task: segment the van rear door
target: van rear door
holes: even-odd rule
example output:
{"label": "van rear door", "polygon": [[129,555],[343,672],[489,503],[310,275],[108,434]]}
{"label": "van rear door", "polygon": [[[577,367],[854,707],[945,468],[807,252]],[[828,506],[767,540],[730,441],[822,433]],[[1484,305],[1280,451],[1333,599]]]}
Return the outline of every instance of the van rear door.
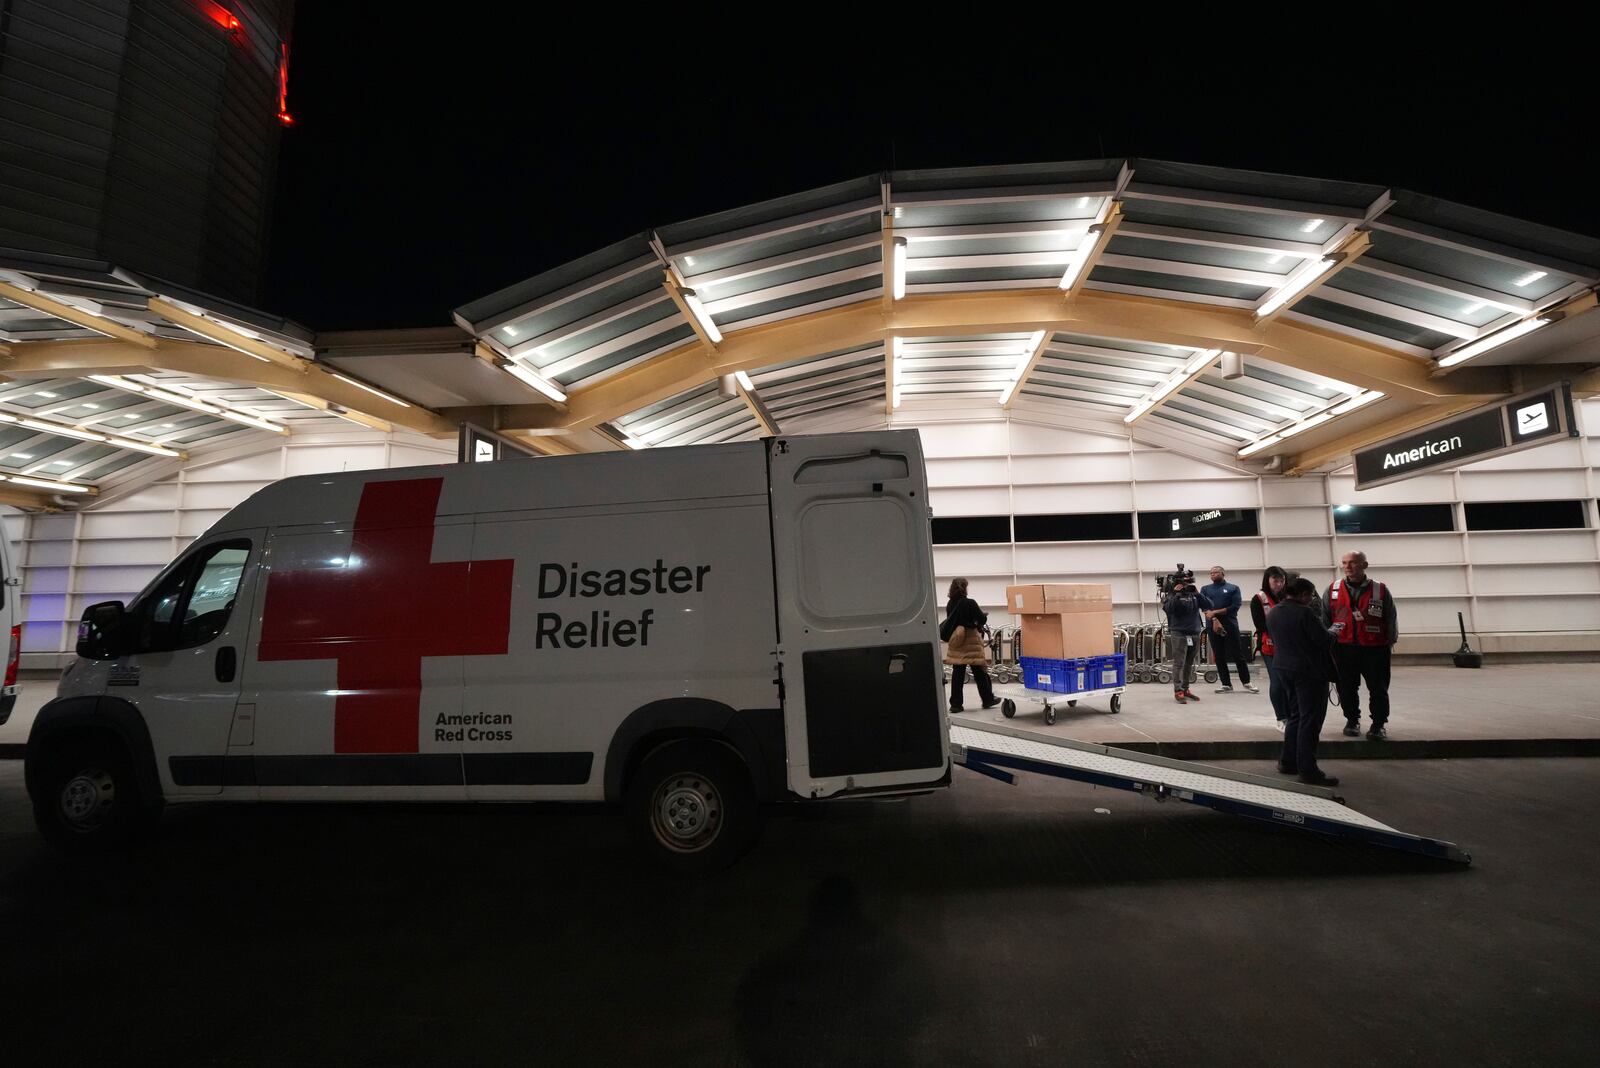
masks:
{"label": "van rear door", "polygon": [[842,791],[927,785],[944,779],[948,766],[925,473],[919,438],[913,430],[771,439],[767,441],[779,637],[790,789],[803,796],[822,797]]}

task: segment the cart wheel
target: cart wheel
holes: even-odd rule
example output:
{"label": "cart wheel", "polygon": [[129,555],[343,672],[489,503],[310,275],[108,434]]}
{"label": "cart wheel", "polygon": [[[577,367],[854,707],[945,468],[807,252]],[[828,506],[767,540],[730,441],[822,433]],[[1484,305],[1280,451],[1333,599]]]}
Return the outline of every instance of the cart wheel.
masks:
{"label": "cart wheel", "polygon": [[1075,700],[1068,700],[1068,707],[1076,707],[1077,701]]}
{"label": "cart wheel", "polygon": [[1172,681],[1172,675],[1170,671],[1163,670],[1157,673],[1157,678],[1160,683],[1165,684]]}
{"label": "cart wheel", "polygon": [[1119,714],[1121,710],[1121,694],[1116,694],[1111,697],[1110,704],[1110,710],[1111,714]]}
{"label": "cart wheel", "polygon": [[1044,722],[1048,725],[1054,725],[1056,721],[1056,712],[1052,706],[1046,705],[1043,712]]}
{"label": "cart wheel", "polygon": [[1218,672],[1214,670],[1207,670],[1204,677],[1207,684],[1215,683],[1219,677]]}
{"label": "cart wheel", "polygon": [[1001,710],[1004,717],[1009,719],[1014,717],[1016,710],[1016,705],[1014,700],[1007,698],[1002,701],[1001,706]]}

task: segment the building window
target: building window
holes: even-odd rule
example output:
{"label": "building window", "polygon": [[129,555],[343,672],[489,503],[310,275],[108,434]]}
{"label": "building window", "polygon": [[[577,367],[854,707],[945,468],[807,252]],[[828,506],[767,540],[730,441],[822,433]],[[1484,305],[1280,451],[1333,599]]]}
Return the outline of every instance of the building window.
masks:
{"label": "building window", "polygon": [[953,544],[1009,544],[1011,540],[1010,516],[991,516],[933,518],[932,523],[932,541],[934,545]]}
{"label": "building window", "polygon": [[1186,511],[1138,513],[1138,530],[1140,539],[1178,539],[1257,536],[1259,532],[1258,513],[1253,509],[1195,509]]}
{"label": "building window", "polygon": [[1333,508],[1334,529],[1337,534],[1378,534],[1424,532],[1450,532],[1455,530],[1451,504],[1415,504],[1411,505],[1338,505]]}
{"label": "building window", "polygon": [[1020,515],[1015,517],[1015,534],[1017,542],[1060,542],[1116,540],[1131,540],[1133,536],[1133,516],[1128,513],[1080,513],[1066,514]]}
{"label": "building window", "polygon": [[1470,502],[1465,505],[1466,526],[1469,531],[1477,531],[1582,528],[1586,526],[1585,502],[1580,500],[1534,500],[1505,502]]}

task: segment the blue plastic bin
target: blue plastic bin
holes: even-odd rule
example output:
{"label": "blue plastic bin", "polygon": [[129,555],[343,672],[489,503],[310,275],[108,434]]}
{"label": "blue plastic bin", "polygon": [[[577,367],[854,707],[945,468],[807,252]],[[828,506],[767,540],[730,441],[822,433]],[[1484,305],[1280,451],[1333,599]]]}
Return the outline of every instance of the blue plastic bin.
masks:
{"label": "blue plastic bin", "polygon": [[1090,689],[1102,689],[1119,688],[1126,685],[1126,654],[1112,654],[1089,658],[1088,680]]}

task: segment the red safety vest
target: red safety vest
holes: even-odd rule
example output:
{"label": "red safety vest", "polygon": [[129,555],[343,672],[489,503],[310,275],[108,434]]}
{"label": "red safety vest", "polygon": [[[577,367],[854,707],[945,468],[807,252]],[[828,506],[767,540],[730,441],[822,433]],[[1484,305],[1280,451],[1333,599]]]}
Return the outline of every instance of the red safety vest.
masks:
{"label": "red safety vest", "polygon": [[1338,643],[1374,647],[1389,647],[1390,637],[1385,616],[1385,605],[1388,595],[1384,584],[1376,581],[1370,582],[1353,606],[1345,581],[1341,580],[1330,586],[1328,593],[1331,622],[1345,624],[1337,639]]}
{"label": "red safety vest", "polygon": [[[1271,656],[1275,654],[1275,647],[1268,629],[1264,627],[1260,633],[1260,650],[1263,656]],[[1254,596],[1255,600],[1264,605],[1263,616],[1265,617],[1277,603],[1266,591],[1258,591]]]}

